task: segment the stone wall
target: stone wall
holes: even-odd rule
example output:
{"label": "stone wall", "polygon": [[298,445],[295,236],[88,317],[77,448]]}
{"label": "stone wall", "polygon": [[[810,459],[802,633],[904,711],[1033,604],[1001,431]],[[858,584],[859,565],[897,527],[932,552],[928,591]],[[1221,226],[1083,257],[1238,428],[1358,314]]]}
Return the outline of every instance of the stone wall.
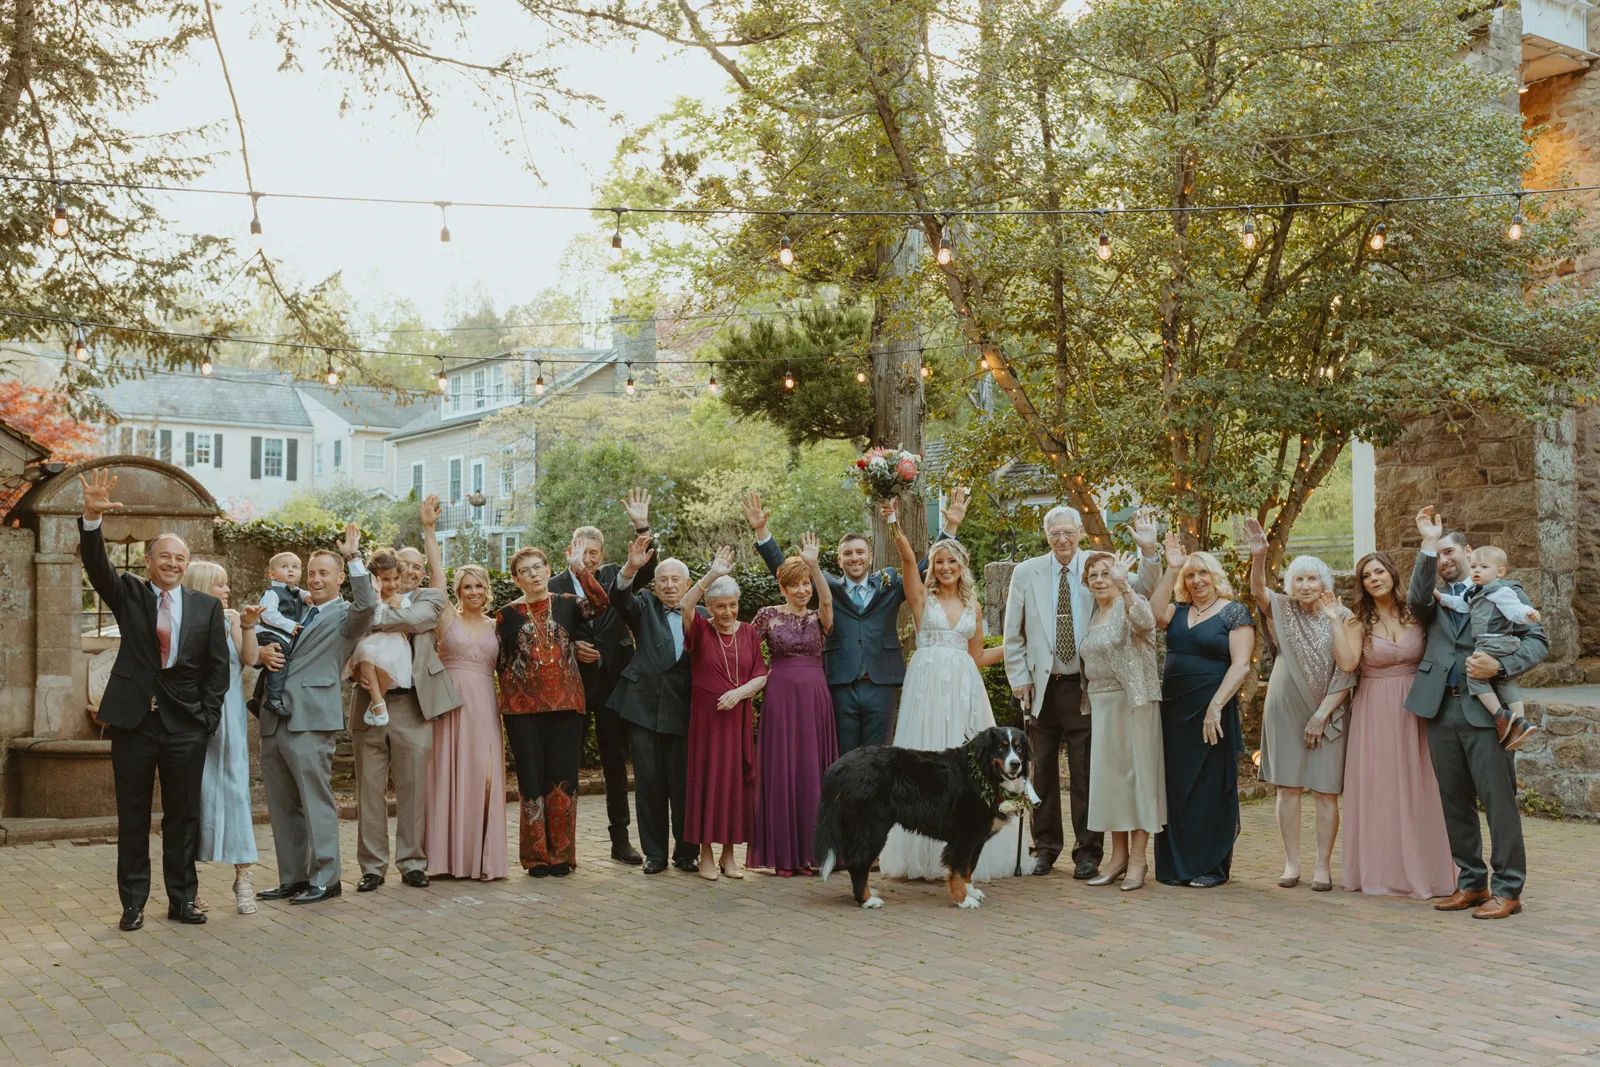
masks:
{"label": "stone wall", "polygon": [[1584,657],[1600,657],[1600,410],[1591,405],[1580,409],[1575,415],[1574,462],[1576,480],[1574,504],[1576,534],[1575,561],[1574,615],[1578,628],[1579,656]]}
{"label": "stone wall", "polygon": [[1517,772],[1520,788],[1542,799],[1544,803],[1527,805],[1543,814],[1556,814],[1588,819],[1600,819],[1600,705],[1552,702],[1542,703],[1529,702],[1529,717],[1543,726],[1517,753]]}
{"label": "stone wall", "polygon": [[[1534,132],[1534,161],[1522,179],[1525,188],[1600,185],[1600,139],[1593,136],[1600,127],[1600,73],[1577,72],[1532,83],[1523,95],[1521,108],[1524,128]],[[1591,219],[1600,219],[1600,200],[1593,191],[1552,198],[1535,198],[1528,203],[1535,226],[1540,211],[1557,205],[1584,211]],[[1600,264],[1600,246],[1557,266],[1557,272],[1587,286],[1596,280]]]}
{"label": "stone wall", "polygon": [[34,536],[31,530],[0,526],[0,811],[14,811],[19,798],[14,757],[8,748],[11,738],[28,735],[32,727],[34,695]]}
{"label": "stone wall", "polygon": [[1576,681],[1580,645],[1578,622],[1574,612],[1574,587],[1580,554],[1594,551],[1596,533],[1592,525],[1577,521],[1578,483],[1575,455],[1577,413],[1569,411],[1553,423],[1534,426],[1510,419],[1475,418],[1452,430],[1443,416],[1416,420],[1395,447],[1376,450],[1377,547],[1393,554],[1403,570],[1409,571],[1420,543],[1413,516],[1425,505],[1433,504],[1447,526],[1464,529],[1473,544],[1493,544],[1506,550],[1514,573],[1542,614],[1552,650],[1548,661],[1526,679],[1531,686]]}

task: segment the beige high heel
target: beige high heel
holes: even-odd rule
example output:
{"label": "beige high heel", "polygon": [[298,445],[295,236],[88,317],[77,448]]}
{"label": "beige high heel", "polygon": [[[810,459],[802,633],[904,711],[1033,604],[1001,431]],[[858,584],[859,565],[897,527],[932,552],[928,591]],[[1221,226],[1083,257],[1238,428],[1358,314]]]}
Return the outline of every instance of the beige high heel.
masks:
{"label": "beige high heel", "polygon": [[1120,891],[1125,892],[1136,891],[1144,886],[1147,874],[1148,866],[1139,869],[1140,873],[1136,878],[1129,876],[1125,878],[1120,887]]}
{"label": "beige high heel", "polygon": [[700,877],[709,881],[716,881],[720,876],[717,866],[713,863],[708,865],[705,861],[701,861],[698,865],[698,872]]}
{"label": "beige high heel", "polygon": [[1114,871],[1098,875],[1088,880],[1086,885],[1095,886],[1105,886],[1122,877],[1129,866],[1125,863]]}
{"label": "beige high heel", "polygon": [[718,868],[722,874],[731,879],[744,879],[744,873],[743,869],[738,862],[736,858],[730,856],[729,860],[725,865],[722,860],[718,859]]}

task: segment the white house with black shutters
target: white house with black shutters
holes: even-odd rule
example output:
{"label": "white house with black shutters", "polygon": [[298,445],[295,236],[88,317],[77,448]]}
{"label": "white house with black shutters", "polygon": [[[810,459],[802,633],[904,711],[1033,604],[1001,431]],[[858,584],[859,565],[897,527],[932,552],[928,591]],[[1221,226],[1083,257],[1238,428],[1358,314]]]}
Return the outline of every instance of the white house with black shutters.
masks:
{"label": "white house with black shutters", "polygon": [[351,483],[373,492],[390,493],[394,480],[394,448],[384,438],[415,415],[375,390],[364,387],[336,389],[278,372],[219,366],[209,378],[191,373],[154,373],[142,379],[125,380],[97,392],[115,417],[104,425],[104,453],[149,455],[185,468],[215,496],[226,512],[239,519],[267,515],[304,490]]}

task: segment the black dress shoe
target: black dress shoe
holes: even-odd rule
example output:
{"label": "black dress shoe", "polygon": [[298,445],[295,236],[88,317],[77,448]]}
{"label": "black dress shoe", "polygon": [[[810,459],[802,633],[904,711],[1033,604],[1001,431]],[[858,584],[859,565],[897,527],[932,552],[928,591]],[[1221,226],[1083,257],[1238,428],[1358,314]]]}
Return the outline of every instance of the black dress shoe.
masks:
{"label": "black dress shoe", "polygon": [[426,888],[430,883],[427,874],[421,870],[411,870],[405,872],[402,876],[402,880],[405,885],[416,888]]}
{"label": "black dress shoe", "polygon": [[342,884],[336,881],[333,885],[326,887],[310,886],[290,899],[291,905],[310,904],[317,903],[342,895]]}
{"label": "black dress shoe", "polygon": [[550,867],[546,864],[539,864],[534,866],[527,868],[527,874],[532,877],[540,878],[547,877],[550,873]]}
{"label": "black dress shoe", "polygon": [[1055,857],[1037,856],[1035,859],[1035,865],[1030,874],[1039,876],[1048,875],[1052,871],[1055,861]]}
{"label": "black dress shoe", "polygon": [[698,859],[693,860],[680,858],[673,861],[673,865],[678,870],[689,873],[698,873],[699,870]]}
{"label": "black dress shoe", "polygon": [[192,925],[204,924],[207,920],[206,914],[198,909],[193,902],[186,902],[181,905],[169,905],[168,916],[169,920]]}
{"label": "black dress shoe", "polygon": [[665,859],[651,858],[646,858],[643,862],[643,873],[647,875],[653,875],[661,873],[666,869],[667,865]]}
{"label": "black dress shoe", "polygon": [[357,892],[370,892],[375,890],[380,886],[384,884],[385,880],[383,876],[370,873],[366,873],[361,876],[357,886]]}
{"label": "black dress shoe", "polygon": [[1076,860],[1073,876],[1074,880],[1086,880],[1095,877],[1099,870],[1099,862],[1088,858]]}
{"label": "black dress shoe", "polygon": [[142,928],[144,921],[144,915],[143,908],[131,907],[124,909],[123,913],[118,925],[121,931],[134,931]]}
{"label": "black dress shoe", "polygon": [[571,866],[567,863],[560,863],[552,864],[549,869],[549,875],[552,877],[565,877],[569,875],[571,871]]}
{"label": "black dress shoe", "polygon": [[258,900],[271,900],[288,899],[311,888],[309,882],[297,882],[295,883],[283,883],[275,888],[259,891],[256,895]]}
{"label": "black dress shoe", "polygon": [[611,852],[612,859],[625,864],[637,866],[643,864],[643,858],[628,840],[622,840],[614,841]]}

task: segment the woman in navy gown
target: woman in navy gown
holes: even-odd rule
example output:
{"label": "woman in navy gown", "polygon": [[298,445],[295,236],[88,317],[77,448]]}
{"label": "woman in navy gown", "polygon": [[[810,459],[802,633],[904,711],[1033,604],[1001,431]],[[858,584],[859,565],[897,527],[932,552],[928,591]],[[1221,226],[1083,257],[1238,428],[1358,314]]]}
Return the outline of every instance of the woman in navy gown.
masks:
{"label": "woman in navy gown", "polygon": [[1234,844],[1240,829],[1236,763],[1244,751],[1237,695],[1249,669],[1256,635],[1249,610],[1232,599],[1232,588],[1219,562],[1209,552],[1184,553],[1176,534],[1168,532],[1166,543],[1168,566],[1149,601],[1159,626],[1167,633],[1161,716],[1168,809],[1167,827],[1156,837],[1156,878],[1163,884],[1213,888],[1228,881]]}

